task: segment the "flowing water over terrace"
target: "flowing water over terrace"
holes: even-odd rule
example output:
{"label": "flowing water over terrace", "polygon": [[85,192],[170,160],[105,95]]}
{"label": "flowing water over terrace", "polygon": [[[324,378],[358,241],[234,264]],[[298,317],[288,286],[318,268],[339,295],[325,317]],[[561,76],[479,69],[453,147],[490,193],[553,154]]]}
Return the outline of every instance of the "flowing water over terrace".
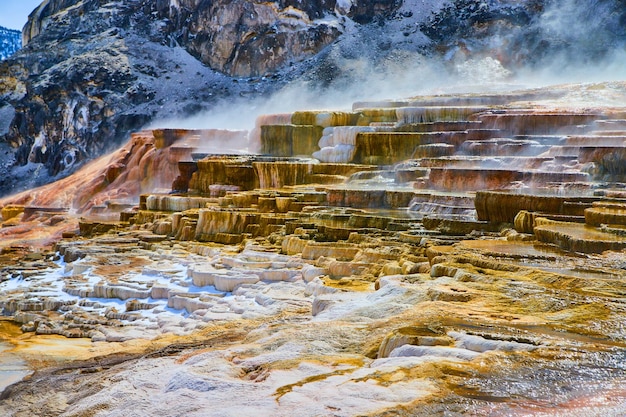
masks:
{"label": "flowing water over terrace", "polygon": [[30,372],[25,362],[19,357],[11,353],[11,349],[14,347],[9,341],[21,333],[18,326],[4,320],[0,321],[0,391],[12,384],[19,381]]}
{"label": "flowing water over terrace", "polygon": [[[34,370],[37,374],[5,389],[0,412],[26,411],[35,402],[68,414],[111,415],[142,405],[147,414],[178,415],[511,415],[623,415],[625,410],[626,308],[626,190],[623,174],[626,129],[621,110],[597,104],[575,109],[557,98],[566,88],[544,91],[549,107],[538,90],[503,94],[414,97],[406,100],[355,103],[350,111],[309,111],[261,116],[249,134],[240,131],[164,129],[136,133],[119,152],[56,184],[2,201],[0,308],[13,326],[2,335],[0,374],[7,384]],[[594,94],[616,94],[614,84],[591,88]],[[234,145],[225,150],[216,147],[222,139]],[[241,152],[240,141],[247,141],[247,152]],[[571,86],[571,95],[586,86]]]}

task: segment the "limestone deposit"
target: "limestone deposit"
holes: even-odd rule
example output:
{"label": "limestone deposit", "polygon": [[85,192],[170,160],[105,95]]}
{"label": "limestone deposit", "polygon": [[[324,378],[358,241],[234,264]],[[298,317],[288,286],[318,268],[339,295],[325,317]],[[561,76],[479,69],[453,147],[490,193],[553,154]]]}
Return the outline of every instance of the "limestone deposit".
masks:
{"label": "limestone deposit", "polygon": [[56,415],[322,416],[515,415],[619,416],[626,414],[626,335],[623,324],[626,317],[626,186],[619,170],[608,169],[607,153],[586,151],[596,143],[612,144],[611,165],[624,154],[626,84],[604,83],[489,94],[422,96],[393,101],[360,102],[342,112],[316,111],[263,116],[246,138],[263,153],[226,154],[200,147],[210,135],[242,137],[243,133],[188,131],[183,129],[144,131],[133,134],[125,147],[56,184],[1,200],[0,307],[4,316],[1,352],[11,362],[12,382],[0,395],[0,414],[9,416]]}

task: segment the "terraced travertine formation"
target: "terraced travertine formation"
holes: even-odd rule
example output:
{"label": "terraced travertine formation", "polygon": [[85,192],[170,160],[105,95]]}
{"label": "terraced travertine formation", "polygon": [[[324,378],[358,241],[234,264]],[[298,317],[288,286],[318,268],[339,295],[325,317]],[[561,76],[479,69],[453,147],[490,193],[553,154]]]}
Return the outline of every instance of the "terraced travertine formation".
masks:
{"label": "terraced travertine formation", "polygon": [[[246,132],[162,130],[137,132],[125,148],[78,178],[66,180],[76,192],[62,195],[49,189],[2,201],[3,237],[0,308],[26,335],[11,337],[12,354],[40,370],[31,378],[5,390],[0,410],[8,415],[26,415],[33,402],[68,415],[121,415],[130,408],[163,415],[622,415],[626,410],[624,370],[626,302],[626,187],[624,176],[626,149],[626,107],[599,104],[571,106],[571,97],[626,97],[623,83],[492,94],[419,97],[402,101],[359,102],[349,111],[313,111],[262,116],[248,138],[253,154],[238,151]],[[60,341],[49,334],[90,340],[89,349],[75,347],[66,356],[42,352],[37,346]],[[56,235],[46,241],[28,234],[33,230]]]}

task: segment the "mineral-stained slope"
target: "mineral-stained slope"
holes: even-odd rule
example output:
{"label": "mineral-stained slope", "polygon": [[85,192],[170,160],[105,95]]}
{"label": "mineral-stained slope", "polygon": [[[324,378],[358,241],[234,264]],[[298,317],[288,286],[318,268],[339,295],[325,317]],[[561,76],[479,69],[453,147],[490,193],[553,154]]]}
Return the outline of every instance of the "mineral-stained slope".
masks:
{"label": "mineral-stained slope", "polygon": [[[133,134],[125,147],[58,183],[0,200],[3,218],[0,245],[0,306],[7,320],[0,322],[7,378],[29,377],[4,389],[0,397],[0,414],[10,416],[55,415],[326,416],[516,415],[621,416],[626,412],[625,367],[626,272],[625,189],[622,172],[605,168],[622,165],[626,134],[625,83],[615,82],[487,94],[421,96],[391,101],[359,102],[341,111],[303,111],[259,117],[256,129],[263,153],[212,153],[210,143],[220,138],[235,143],[244,135],[241,131],[158,129]],[[595,144],[613,149],[612,156],[586,151]]]}

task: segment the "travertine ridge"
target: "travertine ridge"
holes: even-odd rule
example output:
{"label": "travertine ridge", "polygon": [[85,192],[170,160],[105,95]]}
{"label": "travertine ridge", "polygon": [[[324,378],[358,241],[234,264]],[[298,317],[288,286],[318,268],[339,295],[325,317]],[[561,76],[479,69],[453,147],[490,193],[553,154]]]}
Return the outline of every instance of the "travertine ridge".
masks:
{"label": "travertine ridge", "polygon": [[[603,96],[625,95],[624,83],[605,83],[509,93],[503,97],[481,94],[416,97],[404,101],[359,103],[344,112],[302,112],[264,117],[257,124],[263,134],[249,136],[265,153],[226,154],[198,148],[204,138],[231,140],[234,134],[220,131],[158,130],[135,133],[124,148],[58,184],[2,200],[3,229],[0,306],[7,317],[8,354],[23,361],[20,372],[36,371],[31,377],[3,391],[0,412],[12,416],[61,414],[124,415],[128,412],[167,415],[489,415],[514,415],[531,410],[550,415],[622,415],[626,406],[623,356],[626,348],[624,329],[626,187],[620,172],[604,169],[606,154],[591,155],[586,149],[598,142],[622,150],[624,107],[601,105]],[[321,161],[314,156],[333,141],[355,147],[348,155]],[[446,145],[446,153],[422,155],[424,145]],[[595,102],[573,107],[571,98],[595,96]],[[297,155],[284,155],[287,149],[300,149]],[[55,347],[72,346],[60,355]]]}

